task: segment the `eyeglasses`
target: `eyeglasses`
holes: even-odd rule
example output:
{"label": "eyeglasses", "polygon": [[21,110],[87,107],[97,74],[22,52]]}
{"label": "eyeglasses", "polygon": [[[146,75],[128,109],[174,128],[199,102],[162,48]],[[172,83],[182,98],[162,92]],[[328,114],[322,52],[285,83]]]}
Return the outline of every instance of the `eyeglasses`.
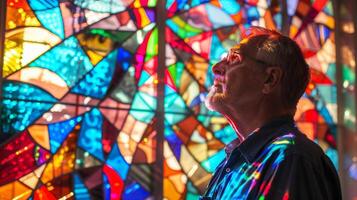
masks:
{"label": "eyeglasses", "polygon": [[244,57],[246,57],[256,62],[265,65],[269,65],[266,62],[259,59],[257,59],[253,57],[248,54],[243,54],[243,52],[238,48],[231,48],[225,59],[230,65],[237,64],[241,63],[243,61]]}

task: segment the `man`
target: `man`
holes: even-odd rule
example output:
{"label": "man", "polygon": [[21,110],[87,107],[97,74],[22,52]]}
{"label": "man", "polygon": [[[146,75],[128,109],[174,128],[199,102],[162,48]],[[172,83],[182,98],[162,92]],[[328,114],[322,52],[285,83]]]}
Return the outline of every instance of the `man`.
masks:
{"label": "man", "polygon": [[238,46],[232,48],[226,57],[213,66],[214,84],[207,97],[206,104],[209,108],[217,111],[224,115],[237,133],[238,138],[226,146],[226,157],[217,168],[201,199],[291,199],[306,200],[310,199],[333,200],[341,199],[340,183],[335,169],[331,162],[318,145],[312,142],[296,128],[293,118],[298,100],[302,96],[309,81],[309,68],[305,61],[301,51],[297,44],[291,39],[277,32],[258,27],[252,27],[247,32]]}

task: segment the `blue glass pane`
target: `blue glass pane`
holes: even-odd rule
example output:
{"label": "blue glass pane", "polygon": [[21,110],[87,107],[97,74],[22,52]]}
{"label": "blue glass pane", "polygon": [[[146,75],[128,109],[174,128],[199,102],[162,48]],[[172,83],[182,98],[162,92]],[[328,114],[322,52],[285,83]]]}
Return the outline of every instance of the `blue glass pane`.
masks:
{"label": "blue glass pane", "polygon": [[201,94],[198,95],[194,98],[193,99],[190,104],[189,107],[192,108],[196,106],[198,106],[202,105],[203,102],[204,104],[205,99],[205,95],[201,93]]}
{"label": "blue glass pane", "polygon": [[234,25],[235,23],[229,15],[221,9],[217,7],[210,4],[207,4],[206,7],[207,13],[211,23],[213,24],[213,28],[219,28],[221,27]]}
{"label": "blue glass pane", "polygon": [[198,5],[210,2],[212,0],[192,0],[191,3],[192,8],[194,6],[198,6]]}
{"label": "blue glass pane", "polygon": [[338,170],[338,154],[337,150],[332,148],[328,148],[325,153],[326,153],[326,154],[330,159],[337,170]]}
{"label": "blue glass pane", "polygon": [[111,199],[110,197],[111,191],[110,191],[111,189],[109,181],[107,176],[105,176],[107,175],[103,173],[102,175],[103,179],[103,187],[104,199],[107,200]]}
{"label": "blue glass pane", "polygon": [[92,71],[85,75],[84,79],[77,84],[73,89],[73,93],[75,93],[100,99],[103,98],[106,93],[112,79],[113,74],[115,66],[116,58],[116,51],[115,51],[111,53],[95,66],[95,67]]}
{"label": "blue glass pane", "polygon": [[122,67],[123,71],[127,71],[131,64],[132,60],[131,61],[132,57],[132,56],[130,52],[123,48],[120,48],[118,49],[117,60],[121,67]]}
{"label": "blue glass pane", "polygon": [[183,145],[182,141],[180,139],[172,129],[168,126],[167,126],[164,133],[165,134],[165,138],[167,141],[172,151],[177,159],[179,160],[181,155],[181,145]]}
{"label": "blue glass pane", "polygon": [[316,88],[318,89],[319,93],[319,97],[322,97],[325,103],[331,103],[336,104],[337,98],[337,90],[336,86],[326,85],[317,85]]}
{"label": "blue glass pane", "polygon": [[172,112],[183,113],[183,114],[187,113],[187,107],[181,96],[175,91],[170,87],[165,86],[165,110],[168,111]]}
{"label": "blue glass pane", "polygon": [[106,13],[110,14],[111,13],[116,13],[125,10],[127,5],[128,6],[131,2],[132,1],[123,1],[103,0],[99,0],[101,1],[95,0],[74,0],[74,4],[82,8],[84,8],[97,12],[102,13]]}
{"label": "blue glass pane", "polygon": [[76,200],[85,200],[90,199],[90,196],[88,190],[84,184],[81,179],[77,174],[73,174],[74,186],[74,196]]}
{"label": "blue glass pane", "polygon": [[24,83],[15,82],[11,81],[5,81],[3,84],[3,97],[6,99],[18,99],[30,101],[42,101],[54,103],[56,100],[54,97],[42,89],[36,86]]}
{"label": "blue glass pane", "polygon": [[166,7],[167,9],[170,8],[171,5],[177,1],[175,0],[167,0],[166,3]]}
{"label": "blue glass pane", "polygon": [[152,76],[144,70],[141,72],[140,78],[138,84],[139,87],[146,83],[147,80],[148,82],[148,79]]}
{"label": "blue glass pane", "polygon": [[59,7],[57,7],[55,8],[46,10],[36,11],[35,12],[36,15],[38,19],[45,28],[57,35],[62,39],[65,37],[64,33],[64,29],[63,25],[61,12]]}
{"label": "blue glass pane", "polygon": [[117,144],[115,144],[111,152],[108,157],[106,164],[113,168],[120,176],[123,180],[125,180],[128,172],[129,170],[129,166],[127,162],[124,159],[119,151]]}
{"label": "blue glass pane", "polygon": [[293,16],[295,14],[298,2],[298,0],[291,0],[287,1],[287,6],[288,10],[287,11],[289,16]]}
{"label": "blue glass pane", "polygon": [[57,7],[58,7],[59,3],[58,0],[29,0],[27,1],[29,5],[33,10],[38,11],[50,9]]}
{"label": "blue glass pane", "polygon": [[177,1],[177,5],[178,9],[182,9],[188,1],[189,0],[177,0],[176,3]]}
{"label": "blue glass pane", "polygon": [[326,6],[324,7],[323,12],[324,12],[329,15],[332,16],[334,11],[333,10],[333,6],[332,1],[328,1]]}
{"label": "blue glass pane", "polygon": [[224,143],[227,144],[233,140],[237,138],[237,136],[235,132],[232,127],[228,125],[229,126],[227,126],[221,130],[214,133],[215,137]]}
{"label": "blue glass pane", "polygon": [[330,35],[332,32],[328,27],[323,25],[318,25],[320,26],[317,26],[315,30],[316,30],[316,35],[319,36],[320,42],[322,46],[326,41],[326,40],[330,38]]}
{"label": "blue glass pane", "polygon": [[169,87],[165,86],[165,99],[164,104],[166,113],[165,114],[165,121],[170,125],[172,125],[177,123],[185,118],[187,114],[189,114],[187,110],[188,110],[186,105],[181,96],[179,95],[173,90]]}
{"label": "blue glass pane", "polygon": [[219,0],[219,1],[221,5],[223,10],[227,12],[227,13],[231,15],[232,14],[237,14],[240,10],[241,7],[240,6],[238,2],[237,1],[227,0]]}
{"label": "blue glass pane", "polygon": [[28,126],[34,121],[38,119],[42,114],[52,107],[52,105],[57,101],[54,97],[43,90],[35,86],[29,84],[7,81],[3,83],[3,96],[4,98],[2,108],[2,122],[3,132],[9,134],[24,130]]}
{"label": "blue glass pane", "polygon": [[70,87],[74,86],[83,76],[85,74],[93,68],[92,64],[87,56],[83,51],[80,46],[77,39],[75,37],[71,37],[66,39],[63,43],[55,47],[46,53],[30,64],[30,66],[46,68],[54,72],[60,76],[67,84]]}
{"label": "blue glass pane", "polygon": [[326,103],[323,97],[322,99],[320,93],[319,88],[315,88],[311,93],[311,96],[314,97],[315,101],[315,104],[316,108],[319,112],[319,113],[324,119],[327,124],[331,124],[332,125],[334,123],[331,114],[327,108],[326,105]]}
{"label": "blue glass pane", "polygon": [[165,118],[166,122],[167,122],[171,125],[175,124],[185,118],[188,113],[189,115],[188,109],[186,105],[181,96],[174,91],[169,87],[168,88],[167,86],[165,91],[167,91],[165,98],[165,111],[166,109]]}
{"label": "blue glass pane", "polygon": [[248,7],[247,8],[247,23],[249,23],[249,24],[253,21],[259,20],[260,16],[258,11],[256,7],[252,7],[250,6]]}
{"label": "blue glass pane", "polygon": [[283,20],[282,15],[281,13],[278,13],[273,16],[273,17],[276,24],[278,30],[281,30],[282,26],[282,18]]}
{"label": "blue glass pane", "polygon": [[216,168],[221,161],[225,158],[226,154],[224,150],[225,149],[221,149],[221,150],[217,152],[217,153],[210,157],[206,160],[201,163],[201,164],[208,172],[213,173]]}
{"label": "blue glass pane", "polygon": [[102,125],[103,119],[101,114],[99,110],[95,108],[92,111],[85,114],[84,117],[80,132],[80,135],[78,141],[78,145],[84,149],[86,151],[95,157],[101,160],[104,160],[104,156],[102,148]]}
{"label": "blue glass pane", "polygon": [[330,63],[328,66],[328,68],[325,74],[333,83],[336,83],[336,75],[335,77],[336,71],[336,63]]}
{"label": "blue glass pane", "polygon": [[187,116],[186,114],[170,113],[165,113],[165,125],[173,125],[183,120]]}
{"label": "blue glass pane", "polygon": [[123,195],[123,199],[125,200],[129,200],[133,199],[134,196],[136,200],[143,200],[149,197],[150,193],[143,188],[139,183],[134,183],[129,185],[125,188],[125,190]]}
{"label": "blue glass pane", "polygon": [[141,92],[137,92],[135,96],[132,105],[132,109],[130,112],[131,115],[137,120],[147,123],[149,123],[155,114],[156,100],[155,98],[151,96]]}
{"label": "blue glass pane", "polygon": [[80,115],[79,117],[65,121],[48,125],[48,128],[50,140],[51,153],[55,153],[57,150],[61,145],[68,135],[81,120],[82,118]]}
{"label": "blue glass pane", "polygon": [[217,35],[214,34],[212,37],[212,47],[213,47],[215,48],[211,48],[211,52],[210,53],[211,59],[215,60],[219,60],[223,54],[227,51],[222,45],[222,43],[217,36]]}
{"label": "blue glass pane", "polygon": [[197,190],[193,184],[191,183],[193,182],[188,181],[186,185],[187,187],[187,189],[186,200],[195,200],[199,199],[199,195]]}

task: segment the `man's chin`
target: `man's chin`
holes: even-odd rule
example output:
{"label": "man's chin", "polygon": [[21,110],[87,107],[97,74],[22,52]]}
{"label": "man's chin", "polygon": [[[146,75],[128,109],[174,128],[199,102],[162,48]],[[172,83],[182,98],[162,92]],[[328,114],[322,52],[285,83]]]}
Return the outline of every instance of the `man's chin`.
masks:
{"label": "man's chin", "polygon": [[222,103],[223,98],[223,94],[220,94],[209,92],[205,100],[205,104],[208,109],[211,110],[215,111],[220,112],[223,106],[223,101]]}

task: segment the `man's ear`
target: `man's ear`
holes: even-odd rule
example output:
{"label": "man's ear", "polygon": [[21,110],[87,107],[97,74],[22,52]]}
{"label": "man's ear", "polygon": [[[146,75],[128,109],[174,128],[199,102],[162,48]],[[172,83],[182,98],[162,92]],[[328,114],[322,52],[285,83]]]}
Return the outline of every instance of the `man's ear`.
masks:
{"label": "man's ear", "polygon": [[268,94],[272,92],[279,84],[282,77],[282,73],[283,73],[281,68],[276,66],[271,66],[273,67],[267,67],[265,71],[266,76],[265,77],[263,88],[262,90],[263,94]]}

